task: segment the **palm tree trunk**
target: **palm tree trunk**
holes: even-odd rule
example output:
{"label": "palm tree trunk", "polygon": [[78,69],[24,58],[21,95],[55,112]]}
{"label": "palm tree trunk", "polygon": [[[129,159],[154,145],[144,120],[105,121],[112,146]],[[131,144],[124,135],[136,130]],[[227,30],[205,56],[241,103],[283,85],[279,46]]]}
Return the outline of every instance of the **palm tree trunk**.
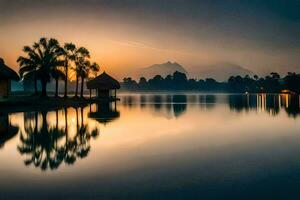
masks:
{"label": "palm tree trunk", "polygon": [[65,67],[65,84],[64,93],[64,97],[67,98],[67,93],[68,87],[67,89],[68,85],[67,87],[68,81],[68,64],[66,64]]}
{"label": "palm tree trunk", "polygon": [[42,86],[42,90],[41,97],[47,97],[47,81],[43,80],[41,82]]}
{"label": "palm tree trunk", "polygon": [[79,82],[78,75],[76,75],[76,86],[75,97],[78,97],[78,86]]}
{"label": "palm tree trunk", "polygon": [[84,78],[82,76],[81,81],[81,92],[80,97],[83,98],[83,94],[84,84]]}
{"label": "palm tree trunk", "polygon": [[37,84],[37,76],[35,71],[34,76],[34,85],[35,95],[39,94],[38,93]]}
{"label": "palm tree trunk", "polygon": [[58,97],[58,79],[55,79],[55,84],[56,82],[55,89],[55,97]]}

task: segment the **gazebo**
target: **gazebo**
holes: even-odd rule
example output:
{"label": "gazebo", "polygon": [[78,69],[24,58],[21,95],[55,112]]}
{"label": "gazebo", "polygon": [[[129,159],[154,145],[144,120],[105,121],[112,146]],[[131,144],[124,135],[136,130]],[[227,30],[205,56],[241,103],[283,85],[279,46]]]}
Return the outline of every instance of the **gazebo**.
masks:
{"label": "gazebo", "polygon": [[12,80],[17,81],[19,80],[19,77],[17,73],[13,70],[7,66],[5,64],[3,59],[1,57],[0,59],[0,98],[7,98],[9,95],[11,91],[11,82]]}
{"label": "gazebo", "polygon": [[[91,96],[91,90],[94,89],[97,91],[97,98],[109,98],[113,97],[116,98],[116,90],[119,89],[120,89],[120,83],[115,79],[106,73],[104,71],[103,73],[92,80],[88,81],[87,83],[87,87],[90,91],[90,98]],[[114,93],[111,92],[114,91]]]}

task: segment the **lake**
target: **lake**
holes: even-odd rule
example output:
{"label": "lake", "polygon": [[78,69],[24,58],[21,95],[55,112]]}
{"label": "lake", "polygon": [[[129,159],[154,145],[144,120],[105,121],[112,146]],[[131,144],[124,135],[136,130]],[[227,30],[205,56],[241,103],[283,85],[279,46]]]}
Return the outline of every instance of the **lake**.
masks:
{"label": "lake", "polygon": [[20,113],[1,113],[0,118],[0,178],[0,199],[16,199],[20,198],[33,199],[55,199],[59,198],[70,199],[86,198],[91,199],[297,199],[300,194],[300,106],[299,96],[285,94],[277,95],[260,94],[256,95],[200,94],[178,94],[120,94],[120,101],[116,103],[98,105],[94,104],[83,108],[66,108],[58,110],[45,110]]}

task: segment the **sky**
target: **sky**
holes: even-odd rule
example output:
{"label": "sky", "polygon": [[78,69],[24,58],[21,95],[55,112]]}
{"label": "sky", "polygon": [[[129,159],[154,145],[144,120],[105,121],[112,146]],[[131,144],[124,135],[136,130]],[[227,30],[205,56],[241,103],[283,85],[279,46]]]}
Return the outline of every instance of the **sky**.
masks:
{"label": "sky", "polygon": [[62,43],[72,42],[79,46],[83,46],[90,50],[92,61],[98,62],[102,69],[120,78],[125,76],[131,71],[157,63],[163,63],[167,61],[177,62],[184,66],[188,72],[196,72],[211,64],[220,63],[231,63],[240,65],[260,75],[275,71],[284,74],[290,71],[300,72],[300,0],[84,0],[0,0],[0,57],[4,58],[7,64],[18,70],[18,65],[16,61],[17,57],[22,54],[22,46],[30,45],[41,37],[56,38]]}

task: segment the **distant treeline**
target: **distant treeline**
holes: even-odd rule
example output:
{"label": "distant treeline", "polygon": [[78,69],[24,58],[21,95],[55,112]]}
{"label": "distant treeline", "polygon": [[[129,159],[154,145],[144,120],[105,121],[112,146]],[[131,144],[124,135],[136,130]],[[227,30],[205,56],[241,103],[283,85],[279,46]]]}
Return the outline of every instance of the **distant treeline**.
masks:
{"label": "distant treeline", "polygon": [[188,79],[186,74],[176,71],[173,75],[169,75],[164,78],[162,76],[158,75],[148,80],[142,76],[138,82],[129,77],[123,79],[121,86],[123,90],[132,91],[192,91],[215,92],[220,92],[243,93],[247,92],[252,93],[278,93],[283,91],[295,93],[300,93],[300,74],[289,72],[286,76],[282,77],[277,73],[273,72],[269,75],[265,77],[258,77],[256,74],[252,77],[248,75],[244,77],[238,76],[234,76],[230,77],[227,81],[223,82],[219,82],[212,78],[202,79],[199,80],[195,79]]}

